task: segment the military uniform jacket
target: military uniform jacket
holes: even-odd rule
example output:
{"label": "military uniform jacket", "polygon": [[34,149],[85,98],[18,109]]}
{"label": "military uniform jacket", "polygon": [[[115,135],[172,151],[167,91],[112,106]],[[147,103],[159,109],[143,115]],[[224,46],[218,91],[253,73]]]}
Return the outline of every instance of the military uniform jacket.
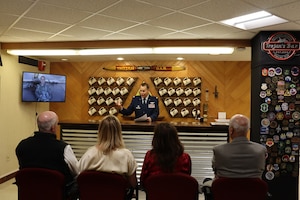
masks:
{"label": "military uniform jacket", "polygon": [[135,113],[135,118],[138,118],[144,115],[145,114],[153,120],[151,121],[156,121],[159,114],[158,99],[157,97],[151,96],[149,94],[147,101],[148,102],[143,103],[142,100],[141,96],[134,96],[132,99],[131,103],[126,110],[124,107],[123,109],[119,111],[124,115],[131,115],[134,111]]}

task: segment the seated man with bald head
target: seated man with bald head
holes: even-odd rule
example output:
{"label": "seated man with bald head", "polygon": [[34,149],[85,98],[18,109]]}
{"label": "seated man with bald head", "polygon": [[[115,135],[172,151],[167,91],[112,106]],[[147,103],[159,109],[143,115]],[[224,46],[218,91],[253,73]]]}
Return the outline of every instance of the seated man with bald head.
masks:
{"label": "seated man with bald head", "polygon": [[[262,178],[262,175],[265,168],[265,160],[267,151],[265,147],[262,145],[248,140],[247,135],[250,127],[250,123],[249,119],[245,116],[241,114],[236,114],[230,119],[229,126],[229,135],[231,142],[229,143],[218,145],[213,148],[213,152],[212,167],[216,178],[222,177],[229,178]],[[209,180],[211,181],[204,182],[203,186],[206,197],[205,199],[208,200],[212,199],[210,188],[213,180]]]}
{"label": "seated man with bald head", "polygon": [[16,153],[19,163],[19,168],[45,168],[59,171],[66,176],[66,194],[69,198],[73,199],[77,199],[76,183],[75,178],[78,175],[79,171],[77,166],[78,162],[70,145],[69,145],[63,141],[56,139],[56,130],[58,122],[58,117],[55,112],[49,111],[45,111],[40,114],[37,118],[38,131],[34,132],[34,135],[23,140],[17,145],[16,149]]}

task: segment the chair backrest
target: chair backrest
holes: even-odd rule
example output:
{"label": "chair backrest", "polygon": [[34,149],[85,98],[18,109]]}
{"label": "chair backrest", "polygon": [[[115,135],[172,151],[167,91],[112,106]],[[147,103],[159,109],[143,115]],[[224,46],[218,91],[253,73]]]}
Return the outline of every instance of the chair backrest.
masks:
{"label": "chair backrest", "polygon": [[197,180],[193,177],[189,175],[181,173],[167,173],[163,174],[160,174],[149,176],[143,185],[146,193],[146,200],[164,200],[168,199],[177,200],[197,200],[199,197],[198,184]]}
{"label": "chair backrest", "polygon": [[23,168],[17,172],[15,178],[16,180],[16,184],[18,188],[18,200],[42,200],[40,199],[47,200],[64,200],[65,182],[65,178],[63,174],[57,171],[48,169],[40,168]]}
{"label": "chair backrest", "polygon": [[126,195],[126,191],[128,187],[128,182],[123,176],[119,174],[111,173],[96,171],[82,171],[77,178],[77,184],[78,182],[80,200],[100,200],[98,199],[105,200],[124,200]]}
{"label": "chair backrest", "polygon": [[215,180],[214,180],[212,184],[212,189],[213,199],[216,200],[265,200],[267,199],[268,187],[267,183],[261,179],[257,178],[219,178]]}

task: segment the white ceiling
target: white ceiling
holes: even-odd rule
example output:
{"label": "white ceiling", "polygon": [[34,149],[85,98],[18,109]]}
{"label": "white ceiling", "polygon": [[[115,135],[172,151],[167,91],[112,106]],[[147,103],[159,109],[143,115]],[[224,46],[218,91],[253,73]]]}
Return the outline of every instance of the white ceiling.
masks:
{"label": "white ceiling", "polygon": [[[300,30],[300,0],[0,0],[0,42],[4,43],[25,42],[47,42],[80,41],[115,40],[144,40],[197,39],[250,39],[256,35],[259,31],[266,30]],[[263,10],[267,11],[289,21],[283,24],[247,31],[223,25],[219,21]],[[250,60],[250,47],[243,51],[237,51],[231,56],[183,56],[188,60]],[[174,56],[142,56],[130,56],[123,56],[127,59],[135,60],[142,59],[161,60],[174,59]],[[114,57],[86,57],[68,58],[71,60],[104,60],[116,59]],[[52,58],[42,58],[54,61],[63,57],[56,57]]]}

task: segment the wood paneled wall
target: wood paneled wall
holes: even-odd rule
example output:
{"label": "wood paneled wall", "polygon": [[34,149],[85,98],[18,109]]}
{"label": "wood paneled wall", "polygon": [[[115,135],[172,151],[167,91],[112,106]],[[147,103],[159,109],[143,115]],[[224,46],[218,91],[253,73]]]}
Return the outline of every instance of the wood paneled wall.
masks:
{"label": "wood paneled wall", "polygon": [[[61,121],[76,121],[99,120],[102,116],[90,116],[88,113],[89,105],[87,101],[89,97],[88,91],[89,87],[88,81],[90,76],[101,77],[137,77],[139,78],[124,104],[126,108],[129,104],[133,95],[138,91],[140,83],[144,81],[150,84],[150,90],[152,94],[159,97],[149,77],[195,77],[197,76],[202,78],[202,92],[201,99],[203,104],[205,97],[205,90],[209,89],[209,108],[208,112],[209,120],[217,119],[217,112],[222,111],[227,112],[227,119],[236,113],[242,113],[250,118],[250,89],[251,63],[248,61],[162,61],[134,61],[130,62],[110,61],[106,62],[57,62],[51,63],[50,72],[54,74],[62,74],[67,75],[67,95],[65,103],[50,103],[50,109],[58,113]],[[187,70],[181,71],[111,71],[103,70],[103,67],[115,66],[118,65],[127,65],[148,66],[152,65],[165,66],[178,65],[185,66]],[[171,118],[164,106],[162,101],[160,101],[160,116],[164,116],[164,120],[169,121],[195,121],[191,118]],[[219,93],[217,98],[213,95],[216,85]],[[118,113],[119,120],[125,120]]]}

